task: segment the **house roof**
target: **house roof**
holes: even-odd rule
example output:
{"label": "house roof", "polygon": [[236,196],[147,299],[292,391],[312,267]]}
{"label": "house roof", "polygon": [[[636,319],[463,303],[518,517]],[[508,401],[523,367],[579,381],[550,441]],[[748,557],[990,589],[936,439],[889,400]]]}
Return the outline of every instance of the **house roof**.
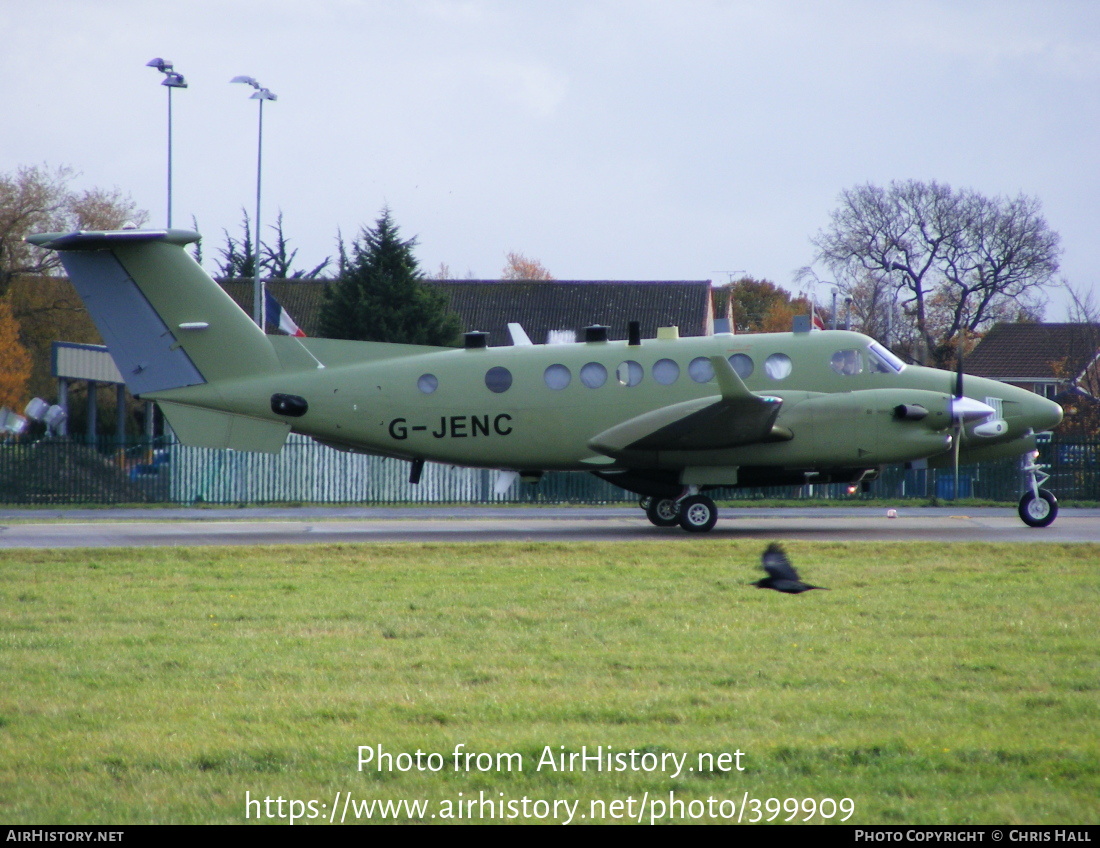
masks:
{"label": "house roof", "polygon": [[1001,380],[1040,381],[1074,379],[1080,376],[1096,358],[1100,348],[1100,325],[1076,323],[997,323],[985,336],[965,361],[964,369],[967,373]]}
{"label": "house roof", "polygon": [[[573,331],[578,339],[583,338],[583,328],[596,323],[608,325],[610,339],[626,339],[628,321],[639,320],[643,337],[654,337],[658,327],[676,325],[684,336],[706,335],[713,331],[709,281],[511,281],[489,280],[428,280],[447,294],[466,331],[479,330],[489,333],[490,345],[510,345],[507,323],[520,322],[533,342],[544,343],[552,330]],[[326,280],[272,280],[267,283],[269,290],[307,335],[317,335],[318,319]],[[228,280],[220,284],[249,315],[252,311],[252,280]]]}
{"label": "house roof", "polygon": [[712,315],[710,307],[710,285],[708,281],[664,281],[660,282],[447,280],[435,282],[450,298],[453,309],[460,315],[467,330],[481,330],[489,333],[490,345],[510,344],[507,323],[519,322],[534,343],[546,343],[550,331],[573,331],[578,339],[583,338],[583,328],[593,324],[607,325],[609,339],[627,339],[629,321],[639,320],[643,337],[655,337],[658,326],[678,326],[682,335],[697,336],[712,333]]}

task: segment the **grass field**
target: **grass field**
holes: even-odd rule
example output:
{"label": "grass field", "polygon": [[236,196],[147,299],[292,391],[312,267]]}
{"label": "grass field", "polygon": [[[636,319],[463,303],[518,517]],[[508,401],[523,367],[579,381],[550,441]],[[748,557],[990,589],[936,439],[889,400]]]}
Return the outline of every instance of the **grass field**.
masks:
{"label": "grass field", "polygon": [[[788,552],[807,580],[832,589],[793,597],[756,589],[759,542],[670,544],[454,544],[1,552],[0,570],[0,821],[31,824],[285,821],[289,812],[315,824],[365,801],[425,800],[423,810],[398,809],[398,820],[447,821],[475,798],[474,821],[499,813],[507,821],[561,821],[573,802],[573,821],[649,819],[675,800],[663,820],[787,819],[796,798],[799,820],[840,820],[845,813],[820,801],[851,799],[850,823],[1100,823],[1100,547],[1085,545],[788,544]],[[544,754],[594,752],[623,754],[623,771],[535,769]],[[419,749],[440,771],[398,769]],[[455,771],[452,752],[459,745],[477,756]],[[704,756],[738,752],[743,770]],[[372,748],[376,761],[359,771],[359,745]],[[392,768],[376,769],[378,748],[394,757]]]}

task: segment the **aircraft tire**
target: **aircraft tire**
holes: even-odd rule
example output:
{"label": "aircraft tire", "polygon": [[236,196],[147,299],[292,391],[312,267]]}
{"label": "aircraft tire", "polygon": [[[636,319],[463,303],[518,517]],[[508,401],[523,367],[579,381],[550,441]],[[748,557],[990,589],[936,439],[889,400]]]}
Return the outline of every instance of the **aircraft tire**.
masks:
{"label": "aircraft tire", "polygon": [[683,499],[679,505],[679,524],[685,531],[698,533],[710,531],[715,525],[718,517],[716,504],[710,498],[702,495],[695,495]]}
{"label": "aircraft tire", "polygon": [[1047,527],[1056,519],[1058,512],[1058,506],[1056,498],[1049,490],[1039,489],[1038,498],[1030,491],[1025,492],[1020,501],[1018,511],[1021,520],[1030,527]]}
{"label": "aircraft tire", "polygon": [[673,527],[679,523],[680,507],[676,500],[669,499],[652,498],[646,510],[647,519],[657,527]]}

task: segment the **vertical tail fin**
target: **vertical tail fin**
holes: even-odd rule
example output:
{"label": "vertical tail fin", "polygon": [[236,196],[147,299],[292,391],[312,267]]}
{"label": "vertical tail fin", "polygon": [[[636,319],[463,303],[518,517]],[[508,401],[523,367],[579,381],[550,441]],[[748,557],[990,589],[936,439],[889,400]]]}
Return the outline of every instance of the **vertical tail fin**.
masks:
{"label": "vertical tail fin", "polygon": [[184,247],[200,239],[197,233],[183,230],[127,230],[29,236],[28,242],[59,251],[62,262],[132,393],[141,394],[255,375],[278,370],[278,361],[267,337],[191,257]]}

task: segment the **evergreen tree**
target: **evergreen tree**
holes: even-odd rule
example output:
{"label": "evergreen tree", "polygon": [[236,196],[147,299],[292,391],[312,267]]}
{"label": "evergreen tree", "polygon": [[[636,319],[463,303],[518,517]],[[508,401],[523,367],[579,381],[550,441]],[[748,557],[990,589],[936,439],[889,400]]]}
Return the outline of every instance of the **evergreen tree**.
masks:
{"label": "evergreen tree", "polygon": [[374,228],[365,228],[353,244],[350,257],[341,248],[340,267],[344,270],[340,279],[327,286],[320,314],[320,336],[329,338],[445,346],[455,343],[462,329],[458,317],[451,312],[445,295],[425,281],[413,252],[417,239],[402,240],[388,208],[384,208]]}

